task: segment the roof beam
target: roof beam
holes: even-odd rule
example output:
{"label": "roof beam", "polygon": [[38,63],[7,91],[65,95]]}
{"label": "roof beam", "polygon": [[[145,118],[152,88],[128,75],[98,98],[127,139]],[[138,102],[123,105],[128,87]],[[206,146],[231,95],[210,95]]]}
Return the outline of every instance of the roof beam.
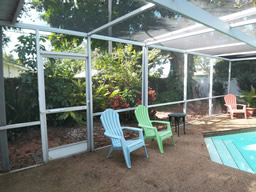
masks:
{"label": "roof beam", "polygon": [[[256,9],[255,7],[253,8],[238,12],[239,13],[234,13],[220,17],[219,19],[220,19],[227,22],[228,21],[232,21],[243,18],[244,17],[254,15],[256,14]],[[204,26],[205,25],[199,24],[195,24],[188,27],[187,27],[161,35],[151,38],[145,40],[145,42],[147,42],[157,40],[162,38],[167,37],[171,35],[180,33],[197,29]],[[234,27],[256,23],[256,19],[252,19],[250,20],[242,21],[235,23],[229,24],[232,26],[230,27]]]}
{"label": "roof beam", "polygon": [[114,25],[124,21],[125,20],[126,20],[143,12],[149,9],[150,9],[155,6],[154,4],[150,3],[148,3],[148,4],[131,12],[116,19],[104,25],[103,25],[100,27],[88,33],[89,36],[96,33],[108,28]]}
{"label": "roof beam", "polygon": [[[147,41],[145,41],[147,45],[151,45],[154,44],[168,41],[173,40],[179,39],[181,38],[188,37],[211,32],[216,30],[213,29],[204,27],[202,30],[194,31],[193,30],[203,25],[200,24],[197,24],[181,29],[171,32],[149,39],[154,41],[145,40]],[[250,19],[252,20],[243,21],[235,23],[231,23],[230,26],[231,27],[237,27],[250,24],[256,23],[256,19]],[[179,33],[183,33],[182,34],[179,35]],[[184,32],[188,31],[185,34]],[[246,44],[245,42],[244,44]],[[193,32],[190,32],[191,31]]]}
{"label": "roof beam", "polygon": [[235,59],[231,59],[232,63],[234,61],[245,61],[252,60],[256,60],[256,57],[251,57],[247,58],[243,58]]}
{"label": "roof beam", "polygon": [[18,3],[18,4],[13,17],[11,22],[12,24],[16,23],[18,17],[23,6],[24,2],[24,0],[19,0]]}
{"label": "roof beam", "polygon": [[186,51],[191,52],[196,52],[200,51],[209,50],[223,48],[228,47],[239,46],[246,45],[246,43],[240,42],[238,43],[234,43],[219,45],[214,46],[202,47],[193,49],[189,49]]}
{"label": "roof beam", "polygon": [[59,33],[69,35],[84,37],[87,37],[87,33],[81,32],[70,30],[55,28],[50,27],[46,26],[36,25],[32,24],[20,23],[11,24],[10,22],[2,21],[0,21],[0,26],[6,26],[20,28],[25,29],[36,30],[45,31],[43,32]]}
{"label": "roof beam", "polygon": [[240,55],[255,54],[256,54],[256,51],[247,51],[245,52],[237,52],[224,54],[214,55],[217,57],[224,57],[229,56]]}
{"label": "roof beam", "polygon": [[154,44],[168,41],[173,40],[179,39],[187,37],[194,36],[200,34],[206,33],[214,31],[213,29],[209,28],[205,28],[205,29],[197,31],[186,33],[181,34],[177,35],[175,35],[175,32],[169,34],[169,37],[168,37],[154,41],[150,42],[147,42],[146,45],[150,45]]}
{"label": "roof beam", "polygon": [[256,47],[256,39],[246,34],[235,28],[231,28],[230,25],[219,19],[215,17],[206,11],[190,3],[185,0],[148,0],[170,10],[181,14],[199,23],[214,29],[233,38],[246,43],[247,44],[251,46]]}

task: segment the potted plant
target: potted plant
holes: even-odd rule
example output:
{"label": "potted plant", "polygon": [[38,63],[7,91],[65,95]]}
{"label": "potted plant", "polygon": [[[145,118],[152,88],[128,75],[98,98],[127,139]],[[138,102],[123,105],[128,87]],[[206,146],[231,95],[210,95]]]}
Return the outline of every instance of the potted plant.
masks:
{"label": "potted plant", "polygon": [[255,92],[255,88],[251,87],[251,91],[246,91],[242,92],[242,94],[241,98],[243,98],[246,102],[247,106],[246,110],[248,118],[249,117],[251,117],[256,109],[255,106],[256,108]]}

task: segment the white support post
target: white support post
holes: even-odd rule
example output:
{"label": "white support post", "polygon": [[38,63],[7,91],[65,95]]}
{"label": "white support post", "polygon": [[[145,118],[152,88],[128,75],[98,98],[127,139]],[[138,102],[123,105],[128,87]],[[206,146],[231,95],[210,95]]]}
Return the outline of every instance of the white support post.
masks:
{"label": "white support post", "polygon": [[88,145],[88,149],[89,151],[93,151],[94,150],[94,146],[93,129],[93,107],[92,88],[92,84],[91,65],[91,37],[88,37],[87,40],[87,54],[88,56],[86,64],[86,96],[87,114],[87,127]]}
{"label": "white support post", "polygon": [[[3,45],[3,33],[1,25],[0,27],[0,126],[5,126],[6,124],[5,98],[4,81],[3,60],[3,53],[2,49]],[[8,145],[7,132],[7,130],[0,130],[0,152],[2,171],[4,172],[8,172],[10,168],[9,165]]]}
{"label": "white support post", "polygon": [[232,63],[233,62],[229,61],[229,68],[228,81],[228,95],[230,93],[230,89],[231,77],[231,69]]}
{"label": "white support post", "polygon": [[194,5],[186,0],[168,0],[170,1],[162,0],[148,0],[170,10],[179,13],[184,16],[199,23],[214,29],[233,38],[246,43],[247,44],[253,47],[256,47],[256,39],[244,33],[236,28],[232,28],[229,24],[212,15],[206,11]]}
{"label": "white support post", "polygon": [[188,53],[184,53],[184,98],[183,98],[184,100],[183,113],[186,113],[187,111],[187,83],[188,67]]}
{"label": "white support post", "polygon": [[[108,0],[108,23],[110,23],[112,19],[112,0]],[[108,41],[108,53],[112,53],[112,50],[113,46],[112,41]],[[111,38],[112,34],[112,26],[111,26],[109,27],[108,28],[108,36],[110,36]]]}
{"label": "white support post", "polygon": [[44,111],[46,111],[45,91],[44,69],[43,67],[42,58],[40,54],[40,37],[39,32],[40,31],[36,30],[36,41],[37,59],[37,66],[38,72],[37,70],[38,80],[38,90],[39,100],[40,118],[41,135],[42,147],[42,152],[43,160],[46,164],[49,160],[48,147],[47,125],[46,113],[45,115]]}
{"label": "white support post", "polygon": [[210,80],[209,91],[209,117],[213,116],[212,115],[212,104],[213,88],[213,63],[215,59],[212,59],[211,57],[210,62],[210,75],[209,82]]}
{"label": "white support post", "polygon": [[142,105],[146,106],[147,108],[148,106],[148,47],[143,46],[143,50],[142,63]]}

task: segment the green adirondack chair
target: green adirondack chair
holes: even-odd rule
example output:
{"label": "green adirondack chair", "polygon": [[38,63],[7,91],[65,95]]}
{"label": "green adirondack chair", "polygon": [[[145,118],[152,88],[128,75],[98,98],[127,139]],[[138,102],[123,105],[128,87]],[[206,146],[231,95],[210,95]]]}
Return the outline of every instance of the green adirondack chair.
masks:
{"label": "green adirondack chair", "polygon": [[[168,139],[166,138],[172,137],[172,141],[174,145],[176,145],[175,144],[171,128],[170,123],[171,122],[161,121],[154,121],[150,120],[148,112],[148,110],[145,106],[141,105],[139,105],[135,110],[135,115],[138,122],[139,123],[139,127],[143,128],[144,132],[144,139],[150,139],[154,140],[156,138],[160,152],[160,153],[164,153],[163,146],[163,140]],[[167,125],[167,129],[165,130],[158,131],[157,128],[152,125],[152,123],[156,123],[165,124]]]}

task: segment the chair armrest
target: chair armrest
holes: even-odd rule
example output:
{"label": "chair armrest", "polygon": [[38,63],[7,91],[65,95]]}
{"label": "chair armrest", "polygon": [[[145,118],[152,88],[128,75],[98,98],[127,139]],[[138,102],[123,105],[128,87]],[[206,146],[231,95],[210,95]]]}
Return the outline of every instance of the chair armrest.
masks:
{"label": "chair armrest", "polygon": [[122,139],[124,137],[118,136],[111,134],[105,132],[104,135],[111,138],[118,139]]}
{"label": "chair armrest", "polygon": [[122,127],[122,129],[126,129],[134,131],[138,131],[138,132],[143,130],[139,128],[129,127]]}
{"label": "chair armrest", "polygon": [[104,135],[112,139],[119,139],[122,145],[122,146],[126,146],[126,144],[127,146],[126,141],[123,137],[114,135],[104,132]]}
{"label": "chair armrest", "polygon": [[151,120],[152,123],[156,123],[165,124],[170,124],[170,122],[164,121]]}
{"label": "chair armrest", "polygon": [[232,110],[232,109],[231,105],[226,104],[224,105],[228,107],[231,112]]}
{"label": "chair armrest", "polygon": [[122,127],[122,129],[126,129],[139,132],[139,138],[142,139],[143,139],[143,136],[142,129],[131,127]]}
{"label": "chair armrest", "polygon": [[246,105],[244,104],[236,104],[243,107],[243,109],[246,109]]}
{"label": "chair armrest", "polygon": [[156,135],[158,131],[156,127],[148,126],[140,124],[138,125],[144,129],[150,129],[154,131]]}
{"label": "chair armrest", "polygon": [[167,130],[171,130],[171,127],[170,122],[165,121],[161,121],[154,120],[150,121],[153,123],[166,124],[167,126]]}
{"label": "chair armrest", "polygon": [[143,128],[152,129],[156,129],[156,127],[143,125],[141,124],[138,125],[138,126]]}

